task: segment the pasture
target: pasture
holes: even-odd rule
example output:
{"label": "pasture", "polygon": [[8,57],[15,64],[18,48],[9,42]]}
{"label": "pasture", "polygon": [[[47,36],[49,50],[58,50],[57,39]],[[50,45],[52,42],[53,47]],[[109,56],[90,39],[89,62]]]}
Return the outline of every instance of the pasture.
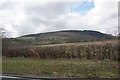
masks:
{"label": "pasture", "polygon": [[119,76],[118,73],[118,69],[120,65],[118,62],[118,41],[99,41],[97,42],[89,42],[75,43],[57,44],[43,45],[25,46],[13,46],[9,47],[9,46],[3,48],[3,60],[2,58],[3,75],[18,75],[23,76],[42,77],[53,78],[57,77],[62,78],[71,78],[75,77],[80,78],[116,78]]}
{"label": "pasture", "polygon": [[117,62],[105,61],[106,60],[102,61],[97,61],[87,60],[71,59],[40,59],[21,58],[3,58],[3,65],[2,63],[3,69],[3,74],[11,75],[28,76],[43,78],[71,78],[75,77],[80,78],[99,78],[97,77],[102,78],[117,78],[118,76],[118,64]]}

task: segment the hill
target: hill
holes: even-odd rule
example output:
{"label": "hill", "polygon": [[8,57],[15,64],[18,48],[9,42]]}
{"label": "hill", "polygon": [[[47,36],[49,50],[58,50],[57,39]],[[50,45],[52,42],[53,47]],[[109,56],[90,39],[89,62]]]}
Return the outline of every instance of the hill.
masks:
{"label": "hill", "polygon": [[82,31],[78,30],[67,30],[63,31],[49,32],[45,33],[31,34],[19,37],[17,39],[21,40],[25,40],[26,42],[26,40],[31,42],[31,40],[33,44],[39,44],[37,45],[42,44],[53,44],[68,43],[73,43],[82,42],[97,41],[113,40],[115,39],[115,37],[111,35],[105,34],[97,31],[87,30]]}

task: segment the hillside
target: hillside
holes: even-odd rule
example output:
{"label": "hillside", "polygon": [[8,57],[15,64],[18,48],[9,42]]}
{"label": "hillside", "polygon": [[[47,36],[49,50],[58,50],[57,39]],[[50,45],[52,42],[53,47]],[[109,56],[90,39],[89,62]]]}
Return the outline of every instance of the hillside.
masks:
{"label": "hillside", "polygon": [[97,41],[111,40],[115,39],[115,37],[111,35],[100,33],[102,32],[87,30],[82,31],[76,30],[68,30],[64,31],[60,31],[52,32],[43,33],[35,34],[31,34],[19,37],[17,39],[21,40],[30,41],[31,43],[31,40],[33,44],[38,44],[36,45],[43,44],[52,44],[67,43],[73,43],[82,42]]}

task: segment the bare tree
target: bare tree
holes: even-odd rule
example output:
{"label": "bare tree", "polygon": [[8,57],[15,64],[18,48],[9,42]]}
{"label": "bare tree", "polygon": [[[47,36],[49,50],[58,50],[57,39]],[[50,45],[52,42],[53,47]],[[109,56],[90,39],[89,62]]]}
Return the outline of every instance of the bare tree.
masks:
{"label": "bare tree", "polygon": [[113,33],[114,36],[118,36],[118,30],[114,30]]}
{"label": "bare tree", "polygon": [[106,28],[106,33],[109,34],[116,36],[118,36],[118,29],[114,28]]}
{"label": "bare tree", "polygon": [[4,28],[0,28],[0,38],[6,37],[5,36],[6,30]]}

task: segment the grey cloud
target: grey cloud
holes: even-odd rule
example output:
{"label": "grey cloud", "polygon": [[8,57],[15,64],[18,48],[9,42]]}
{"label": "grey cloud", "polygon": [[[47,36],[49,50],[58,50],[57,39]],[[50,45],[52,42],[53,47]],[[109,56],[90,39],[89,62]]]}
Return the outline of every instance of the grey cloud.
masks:
{"label": "grey cloud", "polygon": [[[71,29],[77,29],[81,30],[86,29],[95,29],[100,27],[98,26],[103,26],[105,25],[113,27],[113,25],[117,25],[115,24],[117,23],[111,22],[113,18],[114,19],[116,20],[117,16],[115,15],[113,11],[117,11],[115,10],[113,10],[111,14],[107,14],[108,16],[109,17],[105,18],[106,14],[104,16],[104,12],[107,10],[104,10],[104,8],[101,9],[101,7],[97,7],[92,10],[91,9],[91,13],[95,13],[95,16],[94,14],[90,14],[86,16],[81,16],[81,15],[77,13],[73,14],[70,12],[70,8],[76,6],[82,3],[66,2],[50,2],[46,3],[30,2],[18,2],[20,3],[14,2],[10,2],[12,3],[5,3],[0,6],[0,23],[3,24],[7,23],[11,25],[10,27],[6,24],[10,29],[12,27],[13,29],[9,31],[15,30],[13,32],[15,31],[17,36],[19,36],[27,34],[36,33],[47,32],[60,30]],[[4,13],[8,13],[3,10],[7,10],[9,15],[5,16]],[[109,10],[109,4],[108,7],[104,6],[106,7],[105,9]],[[99,9],[102,10],[103,11],[99,11]],[[17,37],[13,35],[12,37]],[[10,15],[10,19],[8,19],[9,17]],[[2,22],[4,19],[4,23]],[[10,37],[12,34],[11,32]],[[98,11],[97,13],[95,12]],[[107,21],[109,22],[104,22]],[[7,30],[9,30],[8,28]],[[102,31],[101,29],[100,31]],[[70,15],[71,14],[73,15]],[[2,17],[3,16],[5,17]],[[99,17],[96,17],[97,16]]]}
{"label": "grey cloud", "polygon": [[[19,30],[25,33],[32,32],[34,33],[35,29],[38,29],[36,28],[40,27],[41,24],[44,24],[46,27],[45,31],[42,32],[47,32],[55,30],[61,30],[68,27],[67,26],[65,19],[59,19],[60,15],[63,15],[68,14],[68,10],[69,10],[68,8],[73,4],[71,3],[50,3],[46,5],[41,5],[37,4],[37,6],[34,2],[34,4],[29,3],[31,4],[27,3],[28,5],[29,6],[25,6],[25,11],[27,16],[27,20],[22,24],[18,26],[16,27],[18,27],[17,30]],[[20,33],[18,34],[22,35],[22,33]],[[28,30],[26,31],[23,30]],[[22,25],[22,29],[21,27]]]}
{"label": "grey cloud", "polygon": [[60,3],[56,2],[58,3],[54,2],[53,3],[49,3],[45,5],[42,5],[33,3],[32,5],[28,5],[27,8],[27,14],[30,15],[35,15],[39,17],[40,16],[38,15],[43,16],[48,19],[51,18],[49,19],[53,18],[56,18],[63,14],[69,13],[69,10],[71,9],[69,9],[72,4],[73,6],[73,3],[71,3],[63,2],[65,3],[61,2]]}

